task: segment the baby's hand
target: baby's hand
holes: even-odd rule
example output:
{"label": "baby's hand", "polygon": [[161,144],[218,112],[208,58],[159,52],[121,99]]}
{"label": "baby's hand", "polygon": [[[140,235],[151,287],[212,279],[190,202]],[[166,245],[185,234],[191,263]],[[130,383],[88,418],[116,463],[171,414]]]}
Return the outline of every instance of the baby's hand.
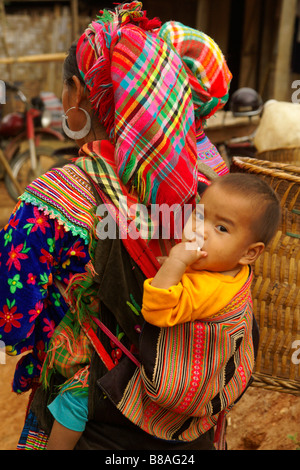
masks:
{"label": "baby's hand", "polygon": [[171,249],[168,257],[164,260],[160,259],[162,265],[152,280],[150,285],[162,289],[168,289],[172,286],[177,285],[180,281],[187,267],[202,258],[206,257],[207,253],[201,250],[196,241],[190,241],[188,242],[182,242],[176,245]]}
{"label": "baby's hand", "polygon": [[188,242],[182,242],[174,246],[170,251],[169,258],[179,261],[185,264],[186,267],[194,263],[198,260],[207,256],[207,253],[204,251],[202,251],[195,241],[190,241]]}

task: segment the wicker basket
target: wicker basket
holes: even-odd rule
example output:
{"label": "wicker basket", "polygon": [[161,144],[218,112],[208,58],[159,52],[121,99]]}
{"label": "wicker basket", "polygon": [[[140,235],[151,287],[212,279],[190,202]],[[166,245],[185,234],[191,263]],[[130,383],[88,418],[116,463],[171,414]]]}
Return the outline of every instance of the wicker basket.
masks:
{"label": "wicker basket", "polygon": [[299,309],[300,291],[300,168],[288,165],[248,158],[234,157],[231,172],[241,172],[252,173],[262,178],[271,185],[281,200],[282,212],[282,220],[278,232],[263,254],[257,261],[254,267],[254,279],[252,288],[254,312],[260,329],[260,344],[255,369],[253,385],[267,389],[290,393],[300,396],[300,313]]}
{"label": "wicker basket", "polygon": [[256,154],[257,159],[265,160],[272,162],[279,162],[285,164],[291,164],[296,166],[300,166],[300,147],[295,147],[291,148],[283,148],[272,150],[264,151]]}

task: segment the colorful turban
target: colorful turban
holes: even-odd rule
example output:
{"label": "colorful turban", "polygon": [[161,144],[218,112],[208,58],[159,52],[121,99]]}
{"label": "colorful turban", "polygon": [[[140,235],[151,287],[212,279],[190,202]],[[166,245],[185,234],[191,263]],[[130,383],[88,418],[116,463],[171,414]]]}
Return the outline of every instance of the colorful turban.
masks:
{"label": "colorful turban", "polygon": [[220,48],[208,35],[177,22],[172,21],[163,25],[159,31],[158,35],[167,42],[169,46],[175,49],[182,61],[189,79],[189,83],[192,93],[196,119],[207,119],[226,104],[229,96],[229,85],[232,77]]}
{"label": "colorful turban", "polygon": [[147,204],[183,204],[191,201],[195,196],[197,189],[197,155],[196,126],[226,103],[231,76],[223,57],[215,43],[205,35],[175,22],[168,23],[162,27],[158,19],[148,20],[139,1],[119,6],[113,11],[104,11],[87,29],[77,44],[77,63],[90,94],[90,100],[94,110],[107,132],[111,141],[115,146],[115,156],[118,174],[123,184],[136,191],[140,202]]}

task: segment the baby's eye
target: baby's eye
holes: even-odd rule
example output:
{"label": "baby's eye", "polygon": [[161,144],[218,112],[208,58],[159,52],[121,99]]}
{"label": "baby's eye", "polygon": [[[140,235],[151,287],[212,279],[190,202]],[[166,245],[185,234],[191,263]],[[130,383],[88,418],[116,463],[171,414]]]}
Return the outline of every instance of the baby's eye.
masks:
{"label": "baby's eye", "polygon": [[218,231],[223,232],[228,232],[227,228],[222,225],[219,225],[216,227]]}

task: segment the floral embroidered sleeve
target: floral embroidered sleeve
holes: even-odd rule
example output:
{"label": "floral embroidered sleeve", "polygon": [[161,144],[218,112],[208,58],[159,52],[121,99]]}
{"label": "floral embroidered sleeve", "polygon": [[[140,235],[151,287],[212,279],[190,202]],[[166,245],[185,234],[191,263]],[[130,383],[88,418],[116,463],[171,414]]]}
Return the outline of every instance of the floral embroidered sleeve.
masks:
{"label": "floral embroidered sleeve", "polygon": [[88,248],[79,236],[75,236],[58,223],[57,219],[51,219],[36,207],[27,203],[19,202],[16,207],[8,223],[0,234],[0,339],[5,343],[7,354],[16,355],[25,353],[18,364],[13,384],[13,390],[17,392],[27,391],[40,374],[41,367],[49,341],[55,328],[67,311],[67,306],[53,279],[58,280],[66,286],[73,275],[79,272],[83,272],[86,264],[89,260]]}

